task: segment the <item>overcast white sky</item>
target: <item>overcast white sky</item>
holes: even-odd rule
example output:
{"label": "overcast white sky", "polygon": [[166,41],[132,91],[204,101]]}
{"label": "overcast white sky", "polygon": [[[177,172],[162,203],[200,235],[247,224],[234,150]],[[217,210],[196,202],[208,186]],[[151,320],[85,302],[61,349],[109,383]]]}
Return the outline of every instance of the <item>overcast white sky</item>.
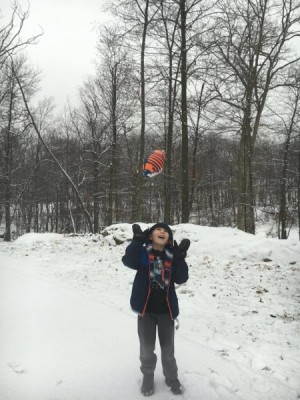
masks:
{"label": "overcast white sky", "polygon": [[[28,34],[35,34],[40,32],[42,27],[44,34],[37,45],[29,47],[27,51],[30,61],[42,71],[41,92],[41,97],[53,97],[58,110],[62,110],[68,98],[73,105],[77,95],[78,88],[87,76],[94,71],[93,61],[95,57],[96,33],[93,29],[96,23],[106,21],[109,17],[103,10],[105,4],[111,0],[19,0],[18,3],[25,9],[30,5],[30,14],[23,31]],[[0,26],[11,13],[11,6],[12,0],[1,0],[0,7],[1,13],[4,17],[0,22]],[[300,52],[300,38],[295,41]]]}
{"label": "overcast white sky", "polygon": [[[72,104],[76,97],[77,90],[87,76],[94,71],[93,59],[95,58],[96,33],[93,29],[94,24],[105,21],[108,17],[103,10],[103,5],[108,2],[104,0],[29,0],[30,6],[30,14],[23,33],[40,33],[41,27],[44,32],[37,45],[31,46],[27,51],[30,61],[42,71],[42,97],[53,97],[58,109],[62,109],[68,98]],[[11,6],[12,0],[1,0],[0,6],[1,14],[4,18],[0,22],[0,27],[11,14]],[[25,10],[28,6],[28,1],[24,0],[17,1]]]}

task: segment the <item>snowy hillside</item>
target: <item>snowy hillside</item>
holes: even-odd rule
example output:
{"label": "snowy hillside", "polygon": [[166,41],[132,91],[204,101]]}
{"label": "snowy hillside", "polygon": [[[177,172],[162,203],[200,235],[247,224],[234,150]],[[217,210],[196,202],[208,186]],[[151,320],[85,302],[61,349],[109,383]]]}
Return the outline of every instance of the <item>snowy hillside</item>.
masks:
{"label": "snowy hillside", "polygon": [[[136,315],[130,310],[129,301],[134,272],[122,265],[121,260],[125,248],[132,236],[130,224],[119,224],[107,228],[103,235],[69,236],[54,234],[26,234],[12,243],[0,242],[0,400],[131,400],[144,398],[140,393],[141,375],[139,369]],[[212,228],[183,224],[172,227],[177,242],[186,237],[192,241],[187,259],[190,269],[190,280],[177,288],[180,306],[180,327],[176,334],[176,354],[179,370],[179,377],[186,390],[183,396],[174,397],[190,400],[295,400],[300,398],[300,284],[300,245],[296,238],[283,241],[267,238],[262,234],[254,236],[229,228]],[[152,399],[167,400],[174,398],[164,383],[159,361],[155,377],[155,393]],[[141,223],[143,230],[148,226]]]}

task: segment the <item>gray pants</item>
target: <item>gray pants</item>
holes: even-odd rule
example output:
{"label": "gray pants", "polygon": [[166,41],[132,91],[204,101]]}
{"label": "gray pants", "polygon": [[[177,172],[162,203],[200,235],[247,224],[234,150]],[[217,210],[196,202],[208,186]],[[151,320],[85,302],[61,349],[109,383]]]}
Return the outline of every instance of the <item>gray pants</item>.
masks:
{"label": "gray pants", "polygon": [[157,326],[159,340],[161,349],[161,358],[164,376],[169,379],[176,379],[178,370],[174,354],[174,321],[170,319],[169,314],[160,314],[146,313],[143,318],[138,315],[138,332],[140,343],[140,352],[141,370],[144,375],[153,375],[156,366],[157,358],[155,352],[154,354],[156,338],[156,328]]}

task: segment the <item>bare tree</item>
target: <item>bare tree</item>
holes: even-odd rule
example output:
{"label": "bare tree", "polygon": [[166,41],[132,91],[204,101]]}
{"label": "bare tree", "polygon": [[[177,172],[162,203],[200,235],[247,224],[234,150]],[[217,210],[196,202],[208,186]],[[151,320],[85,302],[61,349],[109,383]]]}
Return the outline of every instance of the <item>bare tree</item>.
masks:
{"label": "bare tree", "polygon": [[238,190],[239,194],[238,207],[238,227],[246,232],[255,233],[254,207],[253,160],[255,145],[263,112],[269,92],[276,87],[285,83],[282,75],[286,68],[297,61],[300,57],[290,57],[288,51],[290,41],[298,35],[297,24],[299,20],[299,0],[264,0],[260,1],[248,0],[220,0],[219,5],[219,13],[216,19],[216,26],[213,40],[215,57],[219,61],[216,71],[216,83],[215,87],[220,99],[230,107],[236,110],[236,118],[239,124],[240,142],[238,165]]}
{"label": "bare tree", "polygon": [[25,39],[21,39],[21,33],[23,29],[25,23],[29,16],[29,7],[24,11],[22,10],[17,1],[13,1],[12,5],[12,9],[11,16],[7,24],[3,26],[0,26],[0,69],[8,59],[13,56],[18,52],[24,49],[26,46],[37,43],[39,38],[43,34],[42,32],[38,34]]}
{"label": "bare tree", "polygon": [[186,0],[180,0],[180,16],[181,44],[181,100],[182,142],[182,154],[181,152],[182,158],[181,194],[182,200],[182,214],[181,218],[183,223],[189,222],[189,189],[188,156],[188,117],[187,94],[187,43],[186,38],[187,20],[186,22],[187,7]]}
{"label": "bare tree", "polygon": [[108,128],[108,136],[110,143],[109,181],[108,198],[108,203],[107,224],[111,224],[119,219],[118,212],[119,207],[118,202],[117,179],[118,161],[120,154],[118,156],[118,141],[119,135],[128,119],[132,117],[135,102],[134,95],[136,92],[134,81],[133,70],[129,50],[123,44],[124,36],[118,32],[117,28],[113,26],[111,27],[104,27],[100,32],[98,45],[99,61],[95,82],[96,88],[101,105],[101,111],[105,116]]}
{"label": "bare tree", "polygon": [[157,105],[157,109],[161,111],[161,98],[165,99],[165,138],[164,143],[167,157],[166,157],[164,177],[164,221],[168,223],[173,223],[172,206],[172,199],[174,202],[174,194],[172,197],[172,192],[174,192],[174,172],[173,157],[174,135],[174,127],[176,120],[175,114],[178,97],[179,78],[180,68],[180,54],[178,46],[179,38],[179,26],[180,10],[178,6],[174,3],[165,2],[161,0],[159,13],[157,16],[158,20],[153,29],[156,38],[151,40],[158,44],[157,49],[158,53],[155,67],[161,80],[159,88],[162,86],[161,92],[156,92],[156,101],[152,98],[152,102]]}
{"label": "bare tree", "polygon": [[[16,150],[19,144],[19,137],[23,135],[29,124],[21,103],[21,95],[13,70],[13,62],[11,59],[10,63],[6,62],[2,67],[1,72],[1,80],[3,84],[4,92],[1,104],[1,133],[4,151],[3,158],[3,168],[2,172],[4,177],[5,207],[6,232],[4,239],[10,242],[11,238],[11,224],[12,220],[11,215],[12,206],[11,199],[12,201],[13,176],[18,168],[16,165]],[[23,78],[24,84],[24,90],[29,99],[36,90],[38,79],[37,73],[27,66],[25,57],[19,57],[15,63],[15,68]]]}
{"label": "bare tree", "polygon": [[5,230],[4,241],[11,241],[11,203],[12,167],[12,132],[13,118],[14,106],[15,90],[16,83],[13,77],[10,75],[8,85],[10,86],[9,90],[9,94],[7,114],[7,126],[4,130],[4,168],[3,172],[5,179],[5,226],[6,224]]}
{"label": "bare tree", "polygon": [[93,230],[91,218],[87,209],[84,204],[77,187],[76,186],[72,179],[68,174],[50,148],[46,143],[41,133],[33,113],[32,113],[30,109],[29,104],[24,88],[22,81],[17,71],[13,64],[12,69],[13,75],[16,80],[19,89],[21,93],[25,108],[29,118],[38,137],[40,141],[48,153],[51,158],[55,163],[66,178],[70,183],[79,201],[88,224],[90,232],[94,231]]}
{"label": "bare tree", "polygon": [[289,214],[287,200],[289,188],[289,171],[291,172],[290,158],[292,150],[296,150],[295,148],[291,149],[292,143],[297,144],[297,142],[300,126],[299,112],[300,110],[300,81],[299,68],[295,68],[292,68],[289,74],[291,78],[294,75],[294,82],[291,82],[291,85],[286,88],[284,92],[281,91],[279,95],[280,99],[277,104],[277,112],[274,111],[274,117],[277,123],[275,128],[277,133],[281,133],[284,137],[282,164],[281,171],[278,222],[278,237],[281,239],[288,239],[288,223],[291,227],[292,222],[288,215]]}
{"label": "bare tree", "polygon": [[201,60],[199,61],[203,55],[203,50],[200,45],[206,32],[210,29],[210,15],[216,2],[208,2],[204,0],[176,0],[175,3],[178,9],[179,13],[178,25],[179,31],[178,49],[180,58],[180,77],[179,75],[181,93],[180,106],[181,130],[181,186],[180,190],[181,194],[181,222],[188,222],[190,214],[192,201],[190,196],[191,192],[190,172],[191,168],[189,153],[190,136],[189,131],[189,113],[190,107],[189,100],[191,81],[194,74],[201,69]]}
{"label": "bare tree", "polygon": [[80,107],[70,112],[70,125],[72,130],[79,139],[80,144],[86,154],[86,160],[88,164],[92,164],[92,177],[93,219],[94,233],[99,232],[99,223],[100,199],[101,193],[100,186],[101,172],[107,168],[102,159],[104,154],[110,150],[110,146],[105,141],[105,135],[110,124],[110,120],[102,108],[101,100],[97,91],[97,87],[96,80],[91,77],[80,89]]}
{"label": "bare tree", "polygon": [[139,51],[139,80],[138,78],[140,89],[139,97],[140,105],[140,133],[139,148],[138,167],[136,170],[134,204],[134,220],[142,220],[143,177],[140,170],[144,160],[145,152],[146,117],[146,92],[147,74],[150,74],[146,67],[147,49],[147,40],[151,26],[155,23],[155,19],[159,9],[157,0],[126,0],[124,1],[114,1],[114,11],[121,19],[125,24],[126,28],[125,30],[128,41],[127,45],[136,46],[137,51]]}
{"label": "bare tree", "polygon": [[[8,101],[7,106],[3,107],[7,109],[7,125],[2,132],[5,137],[5,161],[4,163],[5,169],[4,173],[5,177],[5,200],[6,227],[5,240],[11,240],[11,217],[10,213],[11,185],[12,146],[12,128],[15,115],[18,88],[17,87],[15,78],[11,72],[12,57],[31,44],[36,44],[42,33],[23,39],[21,37],[21,33],[25,23],[29,15],[29,8],[23,12],[16,0],[12,4],[12,10],[11,15],[7,23],[0,27],[0,68],[1,74],[0,104]],[[24,59],[19,58],[18,65],[24,64]]]}

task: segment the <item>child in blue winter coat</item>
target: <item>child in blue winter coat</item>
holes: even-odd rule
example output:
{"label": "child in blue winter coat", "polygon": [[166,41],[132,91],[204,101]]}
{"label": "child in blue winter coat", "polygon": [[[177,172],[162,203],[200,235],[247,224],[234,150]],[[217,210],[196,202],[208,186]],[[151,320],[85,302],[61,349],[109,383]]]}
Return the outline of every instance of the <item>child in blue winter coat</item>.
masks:
{"label": "child in blue winter coat", "polygon": [[184,238],[179,245],[173,239],[172,231],[167,224],[160,222],[143,232],[138,224],[133,224],[133,240],[128,246],[122,259],[124,265],[137,271],[134,280],[130,302],[132,309],[138,313],[138,332],[140,344],[140,353],[141,369],[143,376],[141,391],[146,397],[154,394],[154,375],[157,359],[155,352],[156,331],[157,329],[161,350],[161,360],[166,383],[174,394],[181,394],[183,389],[178,378],[178,370],[174,352],[174,321],[179,313],[178,301],[175,290],[174,283],[181,284],[188,280],[188,267],[185,261],[186,253],[190,245],[190,241]]}

